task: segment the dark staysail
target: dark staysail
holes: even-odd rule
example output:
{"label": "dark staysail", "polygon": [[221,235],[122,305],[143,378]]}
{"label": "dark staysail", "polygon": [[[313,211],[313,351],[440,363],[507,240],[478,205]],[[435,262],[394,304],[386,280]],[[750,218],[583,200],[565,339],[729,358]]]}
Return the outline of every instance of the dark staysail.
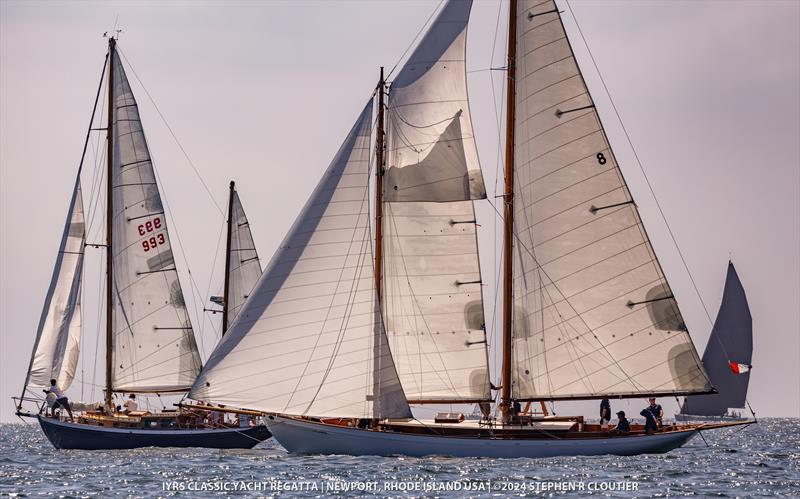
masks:
{"label": "dark staysail", "polygon": [[714,394],[693,396],[684,400],[680,413],[707,416],[721,416],[726,414],[728,408],[743,408],[745,405],[750,373],[744,372],[737,374],[730,364],[749,366],[752,361],[752,320],[744,289],[739,279],[733,263],[729,262],[722,302],[702,360],[705,369],[718,393]]}

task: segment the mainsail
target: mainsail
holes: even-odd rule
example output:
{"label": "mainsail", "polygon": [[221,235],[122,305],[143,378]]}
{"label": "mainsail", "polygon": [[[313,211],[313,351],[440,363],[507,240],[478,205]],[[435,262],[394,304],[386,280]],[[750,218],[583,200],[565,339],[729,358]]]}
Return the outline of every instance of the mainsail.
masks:
{"label": "mainsail", "polygon": [[50,387],[50,379],[55,379],[61,390],[66,390],[73,381],[79,355],[79,348],[81,333],[81,315],[80,300],[85,237],[85,223],[80,180],[78,177],[74,188],[59,250],[38,328],[31,360],[25,384],[26,390],[29,386],[38,387]]}
{"label": "mainsail", "polygon": [[299,415],[374,418],[411,417],[389,350],[378,307],[372,256],[369,210],[369,165],[372,106],[371,100],[363,111],[245,304],[203,369],[190,393],[192,398],[265,411]]}
{"label": "mainsail", "polygon": [[255,246],[248,220],[246,216],[237,191],[232,188],[230,212],[231,210],[230,228],[230,243],[227,250],[228,286],[227,298],[224,304],[227,323],[230,324],[237,315],[262,273],[262,269]]}
{"label": "mainsail", "polygon": [[450,1],[443,8],[390,87],[387,116],[387,159],[383,181],[384,214],[383,219],[384,243],[383,310],[393,355],[404,391],[410,401],[430,402],[491,400],[475,214],[472,200],[486,197],[472,127],[466,85],[466,38],[472,1]]}
{"label": "mainsail", "polygon": [[110,176],[113,190],[113,258],[112,264],[113,286],[112,386],[115,391],[158,392],[187,390],[202,366],[177,273],[163,206],[136,102],[119,57],[113,57],[111,68],[113,73],[112,136],[113,152]]}
{"label": "mainsail", "polygon": [[681,409],[681,414],[709,416],[721,416],[726,414],[729,408],[741,408],[745,406],[750,374],[746,372],[737,375],[732,369],[730,363],[749,365],[752,360],[753,341],[752,334],[752,320],[744,289],[732,262],[729,262],[722,302],[702,359],[703,365],[718,393],[714,394],[687,397]]}
{"label": "mainsail", "polygon": [[515,168],[513,294],[513,398],[546,400],[606,396],[640,396],[646,394],[708,393],[711,387],[688,333],[676,301],[652,247],[612,151],[566,35],[557,6],[553,1],[527,0],[519,3],[516,43],[516,75]]}

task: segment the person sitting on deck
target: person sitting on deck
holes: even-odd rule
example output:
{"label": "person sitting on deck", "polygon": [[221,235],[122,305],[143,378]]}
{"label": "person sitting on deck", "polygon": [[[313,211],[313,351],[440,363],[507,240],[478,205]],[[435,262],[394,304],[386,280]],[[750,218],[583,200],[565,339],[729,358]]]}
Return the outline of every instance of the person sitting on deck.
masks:
{"label": "person sitting on deck", "polygon": [[129,414],[132,412],[138,411],[138,404],[136,401],[136,397],[133,393],[129,395],[129,399],[125,402],[124,407],[124,413]]}
{"label": "person sitting on deck", "polygon": [[43,390],[46,394],[53,394],[56,398],[55,402],[52,407],[53,412],[60,407],[66,409],[70,417],[70,421],[74,421],[73,415],[71,409],[68,399],[61,389],[58,387],[55,379],[51,379],[50,382],[51,386],[47,389]]}
{"label": "person sitting on deck", "polygon": [[629,420],[628,422],[624,411],[620,411],[617,413],[618,419],[618,423],[616,427],[612,432],[626,434],[631,432]]}
{"label": "person sitting on deck", "polygon": [[645,430],[646,434],[650,435],[656,432],[658,428],[654,414],[650,409],[650,407],[647,407],[640,412],[640,415],[645,417]]}
{"label": "person sitting on deck", "polygon": [[609,423],[611,418],[611,408],[609,399],[605,398],[601,400],[600,407],[600,421],[601,429],[604,431],[608,430]]}

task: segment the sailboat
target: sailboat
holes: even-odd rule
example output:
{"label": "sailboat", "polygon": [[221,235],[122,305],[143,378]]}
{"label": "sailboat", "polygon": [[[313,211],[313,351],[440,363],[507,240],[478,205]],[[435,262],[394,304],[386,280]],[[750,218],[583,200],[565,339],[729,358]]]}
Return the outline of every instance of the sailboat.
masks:
{"label": "sailboat", "polygon": [[[116,49],[116,39],[111,36],[101,79],[108,73],[107,159],[106,238],[104,246],[106,255],[106,310],[105,401],[101,404],[91,404],[69,421],[60,414],[48,414],[41,392],[49,389],[53,378],[63,392],[73,381],[78,360],[82,323],[80,302],[86,233],[79,167],[55,267],[42,314],[22,394],[17,400],[17,415],[37,418],[44,433],[56,448],[83,449],[124,449],[149,446],[180,447],[250,448],[271,435],[264,425],[243,428],[208,423],[204,414],[183,409],[163,412],[133,411],[122,413],[114,403],[114,393],[159,394],[182,393],[189,389],[201,367],[201,362],[178,275],[163,205],[136,102]],[[100,84],[84,148],[85,155],[101,91]],[[24,410],[23,403],[41,404],[37,413]]]}
{"label": "sailboat", "polygon": [[229,197],[226,234],[225,269],[223,296],[210,296],[210,301],[222,307],[222,310],[209,310],[215,313],[222,312],[222,336],[226,332],[232,320],[236,316],[262,274],[262,270],[249,223],[238,193],[235,188],[235,182],[231,181],[229,187]]}
{"label": "sailboat", "polygon": [[703,365],[718,393],[688,397],[684,400],[679,413],[674,415],[677,421],[741,421],[746,419],[740,411],[733,411],[729,409],[744,409],[746,404],[753,349],[752,320],[744,289],[732,262],[729,262],[721,305],[702,359]]}
{"label": "sailboat", "polygon": [[[585,422],[583,417],[539,415],[516,409],[524,402],[703,394],[713,391],[607,139],[553,1],[529,0],[510,3],[504,210],[502,377],[497,387],[491,382],[474,204],[487,197],[476,150],[466,84],[466,37],[471,1],[448,1],[389,86],[381,69],[379,83],[240,312],[196,380],[190,396],[264,411],[273,436],[290,452],[316,454],[523,457],[667,452],[682,445],[702,430],[729,426],[736,423],[668,425],[649,435],[640,424],[626,434]],[[498,389],[500,416],[467,421],[459,415],[442,414],[429,421],[414,418],[409,404],[491,404]],[[370,189],[372,122],[375,126],[375,187]]]}

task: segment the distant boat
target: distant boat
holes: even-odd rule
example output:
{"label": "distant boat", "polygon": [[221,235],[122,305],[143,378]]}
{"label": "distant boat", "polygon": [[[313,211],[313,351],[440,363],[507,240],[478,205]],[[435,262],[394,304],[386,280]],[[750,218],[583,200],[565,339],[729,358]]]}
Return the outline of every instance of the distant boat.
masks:
{"label": "distant boat", "polygon": [[[382,70],[375,90],[233,323],[196,380],[190,396],[271,413],[266,420],[276,439],[290,452],[317,454],[526,457],[667,452],[684,444],[700,431],[738,423],[668,425],[649,435],[640,424],[624,435],[584,422],[583,416],[537,416],[521,408],[523,403],[544,401],[688,395],[713,391],[614,155],[576,61],[555,2],[530,0],[510,2],[506,143],[506,175],[504,196],[503,321],[501,380],[491,383],[474,202],[487,197],[476,149],[466,85],[466,40],[471,1],[447,1],[398,74],[388,86]],[[463,415],[444,413],[431,420],[414,419],[409,404],[479,404],[486,415],[495,390],[500,390],[500,418],[465,419]],[[376,187],[370,189],[370,161],[374,125]]]}
{"label": "distant boat", "polygon": [[[202,366],[178,275],[161,196],[139,115],[138,107],[116,49],[116,41],[112,36],[103,72],[108,68],[108,110],[107,141],[106,242],[100,246],[106,251],[106,308],[105,401],[78,411],[74,422],[48,413],[42,392],[54,378],[59,388],[65,392],[73,380],[78,359],[82,324],[80,303],[86,235],[79,167],[57,259],[41,318],[22,394],[17,400],[17,415],[37,418],[46,436],[55,447],[73,449],[125,449],[148,446],[250,448],[271,435],[264,425],[242,427],[210,422],[211,408],[206,406],[152,413],[148,411],[118,412],[113,397],[115,393],[175,394],[188,392]],[[259,413],[238,411],[243,422]],[[101,90],[99,86],[92,118],[93,123]],[[24,410],[23,405],[36,404],[38,411]]]}
{"label": "distant boat", "polygon": [[747,419],[741,411],[731,410],[745,408],[753,352],[752,320],[744,289],[732,262],[729,261],[722,302],[702,359],[703,365],[718,393],[686,397],[679,413],[674,416],[677,421],[742,421]]}

